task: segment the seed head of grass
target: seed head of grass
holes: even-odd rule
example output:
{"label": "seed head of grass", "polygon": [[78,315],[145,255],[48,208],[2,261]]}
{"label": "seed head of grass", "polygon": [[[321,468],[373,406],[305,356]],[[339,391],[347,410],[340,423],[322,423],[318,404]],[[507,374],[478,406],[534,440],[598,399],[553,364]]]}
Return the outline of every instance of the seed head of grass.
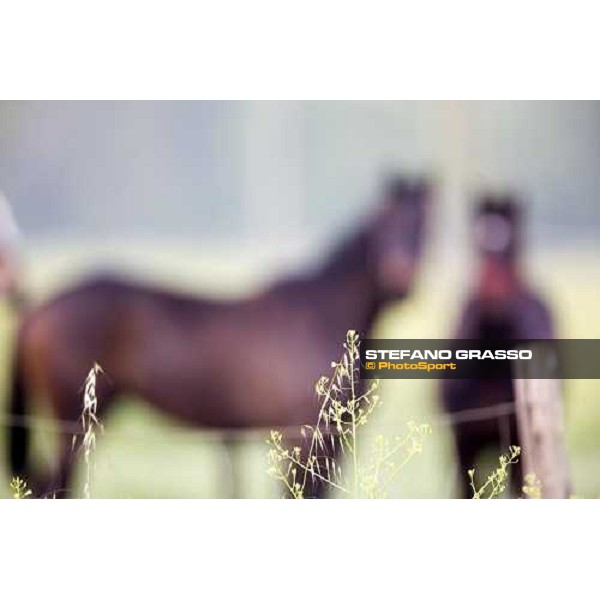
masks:
{"label": "seed head of grass", "polygon": [[[82,438],[80,443],[80,447],[83,453],[86,469],[86,479],[84,484],[83,493],[84,498],[90,499],[92,478],[94,467],[94,462],[93,458],[96,447],[96,435],[97,431],[103,432],[103,427],[97,417],[98,401],[96,392],[97,382],[97,378],[103,371],[99,364],[95,363],[89,372],[84,383],[83,402],[83,407],[80,419],[82,427]],[[73,435],[72,447],[75,448],[77,441],[77,436]]]}
{"label": "seed head of grass", "polygon": [[11,481],[10,486],[11,491],[13,499],[24,499],[32,495],[32,491],[28,487],[28,486],[25,480],[18,477],[13,477]]}

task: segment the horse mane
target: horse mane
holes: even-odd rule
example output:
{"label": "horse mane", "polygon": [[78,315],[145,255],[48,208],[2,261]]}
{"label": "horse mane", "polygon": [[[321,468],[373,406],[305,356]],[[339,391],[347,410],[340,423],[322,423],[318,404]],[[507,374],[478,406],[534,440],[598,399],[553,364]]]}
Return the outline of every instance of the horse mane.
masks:
{"label": "horse mane", "polygon": [[319,288],[329,281],[335,281],[365,268],[367,253],[369,233],[369,227],[355,231],[346,237],[343,241],[333,248],[325,262],[321,262],[307,272],[287,278],[276,283],[270,288],[270,292],[291,292],[297,293],[315,288]]}
{"label": "horse mane", "polygon": [[339,275],[345,275],[355,271],[365,266],[367,254],[369,233],[368,228],[362,228],[350,235],[340,244],[334,249],[329,258],[319,271],[323,276],[330,277],[335,277]]}

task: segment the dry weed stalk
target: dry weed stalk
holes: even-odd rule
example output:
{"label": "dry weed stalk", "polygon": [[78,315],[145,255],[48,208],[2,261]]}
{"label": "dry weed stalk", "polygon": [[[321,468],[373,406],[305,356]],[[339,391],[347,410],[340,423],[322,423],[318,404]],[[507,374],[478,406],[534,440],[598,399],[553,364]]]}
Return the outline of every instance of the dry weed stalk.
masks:
{"label": "dry weed stalk", "polygon": [[517,463],[522,449],[518,446],[510,446],[508,454],[499,456],[499,465],[487,478],[485,482],[482,486],[478,487],[475,482],[475,469],[470,469],[468,473],[471,488],[473,492],[472,499],[491,499],[499,496],[506,490],[506,483],[509,477],[509,466]]}
{"label": "dry weed stalk", "polygon": [[32,495],[32,491],[28,487],[26,481],[17,476],[12,478],[10,485],[11,492],[14,499],[24,499]]}
{"label": "dry weed stalk", "polygon": [[[401,469],[412,457],[421,452],[423,439],[430,431],[430,426],[409,422],[406,436],[388,440],[382,436],[378,436],[370,452],[363,452],[359,445],[358,430],[366,424],[375,409],[381,402],[377,394],[379,379],[369,382],[363,387],[359,378],[359,335],[351,329],[347,334],[343,357],[339,362],[332,363],[333,373],[331,378],[321,377],[315,386],[320,408],[315,425],[304,425],[300,432],[306,443],[306,450],[297,446],[290,449],[285,446],[282,433],[274,430],[267,441],[269,466],[268,473],[283,484],[291,498],[304,499],[308,485],[318,480],[329,491],[335,490],[347,496],[377,498],[385,496],[390,484]],[[336,459],[336,455],[345,455],[351,464],[349,476]],[[367,454],[371,460],[364,466],[361,459]]]}
{"label": "dry weed stalk", "polygon": [[533,473],[527,473],[524,478],[524,484],[522,488],[522,491],[525,496],[530,499],[542,499],[542,486],[541,482],[537,476]]}
{"label": "dry weed stalk", "polygon": [[[83,404],[83,409],[80,417],[83,431],[83,437],[81,441],[81,446],[86,467],[86,479],[84,484],[83,493],[84,498],[90,499],[92,478],[95,465],[94,462],[94,454],[96,447],[96,430],[103,431],[103,427],[97,417],[98,400],[96,392],[97,378],[103,371],[99,364],[95,363],[89,372],[84,383]],[[78,440],[74,434],[72,442],[74,448]]]}

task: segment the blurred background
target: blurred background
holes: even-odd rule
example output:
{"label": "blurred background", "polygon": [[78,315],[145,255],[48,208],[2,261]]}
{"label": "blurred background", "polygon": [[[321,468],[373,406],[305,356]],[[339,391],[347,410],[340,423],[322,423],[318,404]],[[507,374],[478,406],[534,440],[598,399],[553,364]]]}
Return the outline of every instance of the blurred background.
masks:
{"label": "blurred background", "polygon": [[[36,304],[90,273],[101,271],[121,272],[170,287],[218,297],[238,297],[324,259],[346,231],[356,225],[374,205],[383,173],[432,174],[438,186],[425,261],[414,295],[407,301],[390,308],[377,323],[375,336],[395,338],[449,338],[474,272],[470,208],[478,192],[489,187],[518,193],[526,207],[525,254],[528,279],[551,305],[560,338],[600,338],[600,103],[577,102],[352,102],[0,102],[0,187],[10,204],[20,229],[24,290]],[[187,429],[146,407],[140,399],[128,398],[109,418],[99,445],[93,495],[101,497],[227,497],[230,484],[230,456],[225,453],[216,434]],[[370,427],[371,432],[392,434],[410,418],[432,423],[433,433],[424,450],[401,475],[392,497],[453,497],[456,493],[456,470],[451,432],[440,418],[435,383],[414,380],[385,382],[383,407]],[[576,496],[600,497],[600,380],[571,380],[565,384],[568,449]],[[280,491],[266,476],[266,432],[247,436],[238,451],[243,494],[248,497],[276,497]],[[8,310],[0,313],[2,388],[6,387],[14,324]],[[47,431],[35,431],[39,460],[47,460]],[[0,481],[9,479],[1,460]]]}

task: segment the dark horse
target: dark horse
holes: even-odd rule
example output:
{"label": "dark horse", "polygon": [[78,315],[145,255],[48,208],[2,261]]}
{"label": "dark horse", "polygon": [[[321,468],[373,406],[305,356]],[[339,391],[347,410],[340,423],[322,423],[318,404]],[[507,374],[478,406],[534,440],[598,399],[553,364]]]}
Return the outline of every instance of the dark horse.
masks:
{"label": "dark horse", "polygon": [[[325,265],[303,277],[282,281],[254,298],[227,303],[189,297],[116,279],[102,278],[85,283],[32,311],[23,321],[19,331],[11,406],[14,418],[27,416],[26,396],[49,404],[56,419],[76,424],[82,407],[81,394],[82,379],[96,361],[109,376],[99,380],[99,416],[104,414],[118,396],[127,393],[138,395],[154,406],[190,425],[220,429],[261,428],[292,426],[315,422],[318,410],[314,395],[315,381],[338,355],[348,328],[367,333],[381,309],[391,301],[403,298],[411,290],[421,249],[429,189],[423,181],[395,179],[385,187],[381,204],[366,226],[339,248]],[[63,494],[68,490],[72,460],[71,434],[62,439],[58,470],[36,489]],[[9,437],[12,474],[27,473],[27,428],[15,424]],[[316,487],[311,495],[322,494]]]}
{"label": "dark horse", "polygon": [[[482,198],[476,209],[474,223],[474,235],[480,262],[475,288],[466,303],[454,338],[458,340],[470,339],[490,341],[541,339],[553,339],[553,327],[549,310],[540,298],[527,286],[520,269],[520,260],[522,240],[520,209],[518,203],[510,197],[488,195]],[[520,445],[514,411],[509,410],[503,415],[491,416],[482,420],[455,422],[454,427],[464,497],[471,493],[466,475],[467,470],[473,468],[480,453],[491,446],[496,452],[506,452],[509,445]],[[491,413],[501,405],[514,403],[511,367],[507,365],[505,375],[496,379],[466,379],[444,380],[442,384],[442,400],[444,407],[450,414],[470,409],[489,408]],[[519,465],[512,469],[513,485],[517,485],[521,478]]]}

